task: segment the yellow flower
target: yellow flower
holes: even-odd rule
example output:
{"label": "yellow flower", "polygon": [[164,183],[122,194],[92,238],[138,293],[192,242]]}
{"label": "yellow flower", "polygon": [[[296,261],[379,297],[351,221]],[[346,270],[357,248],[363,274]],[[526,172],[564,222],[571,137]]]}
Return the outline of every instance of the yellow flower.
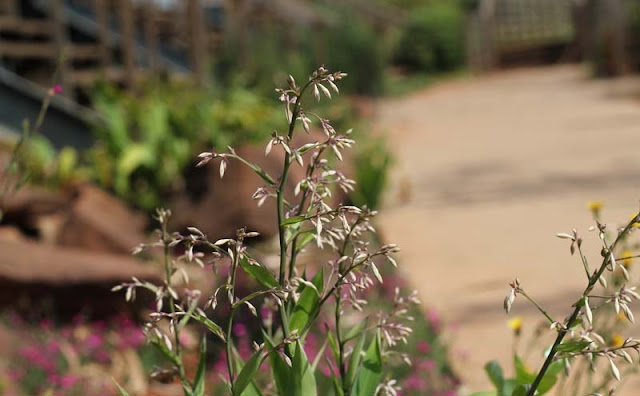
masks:
{"label": "yellow flower", "polygon": [[605,204],[601,201],[588,201],[586,207],[591,211],[595,213],[599,212],[603,207],[604,205]]}
{"label": "yellow flower", "polygon": [[[632,220],[636,218],[637,217],[637,213],[635,213],[630,216],[630,220]],[[640,225],[640,223],[638,222],[634,222],[632,225],[632,227],[639,227]]]}
{"label": "yellow flower", "polygon": [[626,250],[624,250],[621,254],[621,256],[619,256],[623,259],[621,261],[625,268],[629,269],[634,259],[630,256],[633,256],[633,252]]}
{"label": "yellow flower", "polygon": [[617,320],[623,322],[627,322],[627,320],[628,320],[623,312],[619,312],[616,316]]}
{"label": "yellow flower", "polygon": [[512,319],[508,320],[507,324],[509,328],[511,328],[517,336],[520,332],[523,324],[523,320],[522,318],[518,316],[519,317],[515,317]]}
{"label": "yellow flower", "polygon": [[618,334],[614,334],[616,335],[613,335],[610,341],[610,346],[613,347],[621,347],[624,343],[625,339],[620,335]]}

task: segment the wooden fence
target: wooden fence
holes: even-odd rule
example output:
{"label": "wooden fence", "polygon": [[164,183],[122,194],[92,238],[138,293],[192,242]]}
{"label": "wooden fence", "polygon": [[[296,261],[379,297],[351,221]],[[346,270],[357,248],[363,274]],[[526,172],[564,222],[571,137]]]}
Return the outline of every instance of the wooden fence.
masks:
{"label": "wooden fence", "polygon": [[[172,72],[191,74],[198,82],[205,82],[208,49],[219,38],[215,27],[206,28],[201,0],[180,0],[178,9],[163,9],[154,3],[129,0],[48,0],[44,1],[0,0],[0,58],[7,67],[23,64],[27,60],[37,60],[54,65],[58,72],[57,80],[66,87],[65,92],[74,93],[74,88],[90,86],[102,78],[131,85],[145,71],[162,69]],[[168,47],[172,52],[173,58],[163,53]],[[162,37],[171,37],[170,43]]]}

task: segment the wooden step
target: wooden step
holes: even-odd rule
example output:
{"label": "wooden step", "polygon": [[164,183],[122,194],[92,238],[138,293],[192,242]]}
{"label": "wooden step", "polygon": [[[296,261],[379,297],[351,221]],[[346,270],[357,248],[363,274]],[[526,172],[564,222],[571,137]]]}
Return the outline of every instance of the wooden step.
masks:
{"label": "wooden step", "polygon": [[101,50],[99,44],[74,44],[69,46],[68,54],[69,58],[74,59],[101,59]]}
{"label": "wooden step", "polygon": [[119,67],[110,67],[105,69],[101,68],[92,68],[69,70],[69,78],[71,83],[78,86],[87,87],[94,85],[97,81],[104,80],[112,82],[120,82],[124,80],[126,76],[124,69]]}
{"label": "wooden step", "polygon": [[32,18],[28,19],[6,15],[0,15],[0,31],[16,33],[25,36],[49,36],[53,31],[53,25],[50,20],[44,19],[36,19]]}
{"label": "wooden step", "polygon": [[0,41],[0,55],[15,58],[41,58],[54,59],[58,57],[59,51],[55,44],[48,42],[24,42]]}

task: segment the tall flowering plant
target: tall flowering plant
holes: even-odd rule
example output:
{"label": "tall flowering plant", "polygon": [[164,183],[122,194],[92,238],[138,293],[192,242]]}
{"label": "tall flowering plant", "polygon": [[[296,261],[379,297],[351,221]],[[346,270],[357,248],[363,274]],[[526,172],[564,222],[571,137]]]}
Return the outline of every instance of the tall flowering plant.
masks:
{"label": "tall flowering plant", "polygon": [[[618,333],[624,330],[624,321],[633,324],[635,320],[631,306],[640,296],[631,276],[631,263],[639,256],[632,252],[639,246],[633,235],[640,226],[640,213],[636,213],[624,225],[611,227],[601,222],[600,215],[602,203],[592,202],[588,206],[593,213],[595,224],[588,230],[596,235],[601,248],[599,261],[594,265],[583,250],[583,236],[575,229],[567,233],[557,233],[556,237],[568,241],[570,254],[577,257],[580,265],[584,269],[585,285],[583,291],[576,299],[566,317],[562,318],[554,317],[526,291],[518,277],[512,282],[503,303],[505,310],[508,314],[517,298],[524,298],[538,310],[546,322],[546,328],[551,330],[555,339],[544,351],[544,361],[537,372],[531,372],[518,354],[514,353],[514,364],[515,378],[505,378],[499,364],[494,361],[487,363],[485,370],[497,390],[489,392],[480,392],[473,395],[498,395],[527,396],[542,395],[555,389],[559,393],[598,395],[607,394],[612,395],[621,385],[621,379],[626,374],[637,373],[634,363],[634,356],[640,353],[640,340],[633,337],[624,337]],[[514,320],[510,324],[518,337],[522,324],[521,320]]]}
{"label": "tall flowering plant", "polygon": [[[273,132],[265,150],[266,155],[277,148],[285,152],[280,174],[272,175],[240,156],[231,148],[222,153],[206,152],[200,154],[198,167],[216,161],[221,178],[230,164],[237,162],[252,169],[264,182],[253,195],[258,205],[274,199],[277,213],[279,258],[277,271],[273,271],[253,257],[245,244],[258,233],[243,229],[238,230],[235,237],[212,241],[198,228],[188,228],[188,234],[170,233],[168,229],[169,210],[157,210],[157,217],[160,227],[157,242],[138,246],[135,252],[154,247],[162,248],[164,255],[165,279],[163,284],[157,285],[135,279],[114,288],[125,291],[126,300],[134,299],[137,290],[145,289],[155,294],[155,310],[144,327],[149,340],[166,357],[169,367],[159,369],[165,378],[172,375],[179,379],[186,395],[203,395],[205,391],[205,370],[206,342],[201,342],[199,364],[193,377],[186,373],[180,341],[184,327],[197,321],[224,344],[226,365],[225,383],[229,394],[249,396],[270,394],[311,396],[318,394],[315,373],[319,357],[310,362],[304,350],[307,334],[320,317],[331,318],[325,325],[326,343],[332,352],[327,360],[335,394],[343,396],[397,395],[397,382],[385,374],[386,363],[399,343],[405,342],[411,333],[409,307],[418,303],[415,293],[406,296],[396,295],[394,309],[364,319],[350,326],[342,320],[348,310],[360,311],[367,302],[363,297],[364,291],[384,281],[378,267],[385,264],[397,265],[392,255],[398,251],[397,245],[389,244],[380,246],[372,244],[376,231],[372,222],[376,212],[363,207],[331,203],[332,190],[337,187],[346,192],[352,190],[355,183],[331,165],[343,158],[342,152],[354,144],[349,131],[341,132],[334,129],[330,122],[306,107],[307,95],[319,100],[339,92],[337,85],[347,74],[319,67],[302,85],[289,75],[288,87],[276,90],[283,105],[287,126],[286,133]],[[243,360],[236,347],[239,341],[233,332],[234,318],[241,309],[259,317],[263,314],[255,307],[264,303],[277,306],[277,319],[263,318],[262,342],[254,344],[251,356]],[[180,294],[175,285],[176,278],[182,276],[188,285],[188,278],[179,260],[225,270],[226,280],[210,293],[184,288]],[[299,254],[313,243],[330,255],[331,259],[307,266],[298,262]],[[324,139],[296,147],[293,139],[299,128],[308,133],[315,123],[324,131]],[[295,184],[294,200],[286,199],[284,190],[292,165],[305,168],[304,177]],[[254,279],[261,288],[247,295],[238,294],[237,280],[241,272]],[[171,248],[180,245],[186,253],[174,260],[170,254]],[[268,366],[269,378],[267,382],[257,380],[259,369]],[[214,311],[222,308],[229,313],[224,320],[214,321]]]}

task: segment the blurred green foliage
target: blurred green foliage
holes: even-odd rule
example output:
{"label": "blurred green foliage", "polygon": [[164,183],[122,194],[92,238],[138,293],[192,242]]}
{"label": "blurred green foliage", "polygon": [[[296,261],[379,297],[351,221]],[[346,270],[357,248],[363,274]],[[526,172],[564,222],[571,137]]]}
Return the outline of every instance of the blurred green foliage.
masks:
{"label": "blurred green foliage", "polygon": [[355,189],[351,195],[351,199],[355,205],[360,206],[365,205],[374,210],[379,208],[381,203],[382,197],[387,184],[389,171],[393,161],[392,155],[388,148],[386,140],[382,137],[375,137],[368,140],[362,138],[358,139],[358,148],[354,160],[355,181],[357,182]]}
{"label": "blurred green foliage", "polygon": [[86,179],[88,175],[85,169],[78,167],[79,157],[78,153],[73,147],[66,147],[57,152],[51,143],[45,137],[38,135],[30,138],[25,145],[23,150],[18,158],[22,167],[27,173],[25,176],[30,183],[47,186],[65,186]]}
{"label": "blurred green foliage", "polygon": [[322,45],[327,48],[327,64],[332,69],[348,71],[349,76],[341,86],[346,92],[364,95],[378,95],[383,93],[385,70],[389,63],[386,54],[385,43],[374,30],[372,26],[355,17],[348,18],[352,22],[340,24],[334,29],[330,29],[327,34],[322,36],[325,41]]}
{"label": "blurred green foliage", "polygon": [[220,96],[215,96],[209,91],[199,89],[186,82],[171,82],[151,80],[139,88],[136,94],[109,86],[99,87],[94,96],[94,106],[104,117],[104,122],[94,125],[98,143],[89,151],[92,177],[103,186],[137,206],[149,211],[161,203],[163,194],[180,182],[182,173],[198,152],[206,148],[222,150],[231,145],[236,146],[246,142],[255,142],[267,139],[270,131],[278,125],[280,113],[273,105],[248,91],[236,88],[226,91]]}
{"label": "blurred green foliage", "polygon": [[395,55],[395,59],[397,63],[414,71],[425,72],[439,72],[450,71],[463,65],[464,57],[464,22],[462,6],[455,1],[431,1],[413,11],[402,31]]}

